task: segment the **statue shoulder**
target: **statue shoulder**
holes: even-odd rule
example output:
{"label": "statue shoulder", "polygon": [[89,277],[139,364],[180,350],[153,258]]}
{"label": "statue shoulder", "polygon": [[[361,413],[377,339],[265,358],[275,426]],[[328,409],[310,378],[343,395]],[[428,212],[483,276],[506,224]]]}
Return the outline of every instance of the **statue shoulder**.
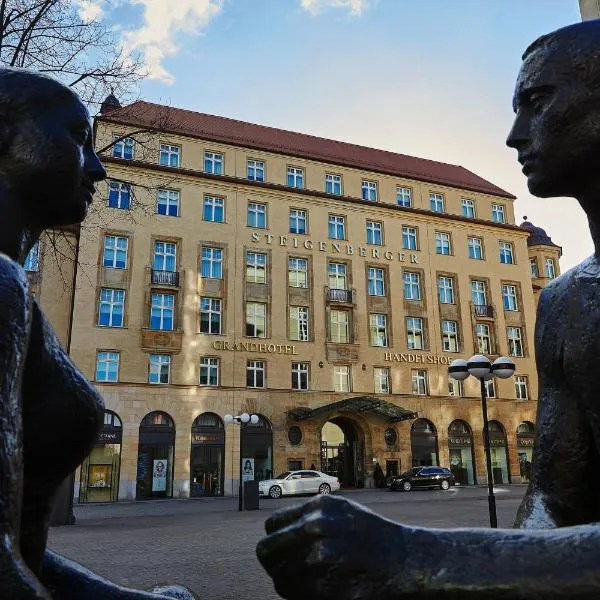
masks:
{"label": "statue shoulder", "polygon": [[[537,312],[537,320],[548,318],[556,311],[563,311],[568,302],[570,289],[579,278],[589,273],[591,269],[596,269],[595,262],[592,257],[567,271],[548,283],[541,292]],[[600,275],[600,268],[598,271]]]}
{"label": "statue shoulder", "polygon": [[3,310],[8,310],[29,304],[29,281],[26,273],[22,266],[4,254],[0,253],[0,304]]}

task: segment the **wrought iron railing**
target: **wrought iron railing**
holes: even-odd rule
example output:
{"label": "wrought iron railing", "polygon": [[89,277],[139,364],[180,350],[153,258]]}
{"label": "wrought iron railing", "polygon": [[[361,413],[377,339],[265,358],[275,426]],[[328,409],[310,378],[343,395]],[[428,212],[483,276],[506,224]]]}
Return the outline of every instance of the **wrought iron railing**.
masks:
{"label": "wrought iron railing", "polygon": [[177,287],[179,286],[179,271],[172,271],[156,270],[152,269],[152,284],[159,285],[167,285]]}

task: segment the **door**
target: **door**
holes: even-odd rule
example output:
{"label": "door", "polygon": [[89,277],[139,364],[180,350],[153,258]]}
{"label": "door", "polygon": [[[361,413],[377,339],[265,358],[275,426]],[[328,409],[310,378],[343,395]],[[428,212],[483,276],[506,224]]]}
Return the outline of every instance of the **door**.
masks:
{"label": "door", "polygon": [[283,483],[283,485],[287,494],[297,494],[302,493],[302,477],[301,473],[294,473],[289,476]]}
{"label": "door", "polygon": [[302,474],[302,489],[303,493],[317,493],[321,480],[319,476],[316,472],[308,471],[304,471]]}
{"label": "door", "polygon": [[418,473],[413,476],[413,487],[425,487],[431,484],[431,474],[429,468],[422,468]]}

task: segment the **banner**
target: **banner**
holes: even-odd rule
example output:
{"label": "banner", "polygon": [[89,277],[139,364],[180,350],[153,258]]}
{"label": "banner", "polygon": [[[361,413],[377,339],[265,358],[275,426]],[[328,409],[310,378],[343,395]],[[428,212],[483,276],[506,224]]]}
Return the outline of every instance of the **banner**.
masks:
{"label": "banner", "polygon": [[162,491],[166,491],[166,485],[167,467],[168,463],[167,459],[162,459],[153,461],[152,486],[152,492],[156,491],[160,492]]}
{"label": "banner", "polygon": [[242,458],[242,482],[254,480],[254,458]]}

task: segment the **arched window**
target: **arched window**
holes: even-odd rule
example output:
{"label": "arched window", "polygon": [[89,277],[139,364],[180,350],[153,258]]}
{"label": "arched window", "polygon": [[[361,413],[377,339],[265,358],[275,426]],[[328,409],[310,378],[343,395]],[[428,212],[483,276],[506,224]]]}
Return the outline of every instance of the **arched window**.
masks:
{"label": "arched window", "polygon": [[225,433],[223,421],[216,413],[206,412],[197,416],[192,425],[191,438],[190,496],[194,497],[223,495],[224,477],[225,443]]}
{"label": "arched window", "polygon": [[140,427],[163,427],[174,428],[174,424],[172,418],[166,413],[158,411],[149,413],[145,416],[140,425]]}
{"label": "arched window", "polygon": [[121,420],[115,412],[109,410],[105,410],[104,419],[104,427],[121,428],[122,424]]}
{"label": "arched window", "polygon": [[450,468],[454,475],[457,482],[462,485],[474,485],[476,481],[475,466],[475,458],[473,448],[473,441],[471,428],[465,421],[459,420],[454,420],[448,428],[448,439]]}
{"label": "arched window", "polygon": [[411,436],[412,458],[413,466],[438,466],[439,462],[437,438],[437,434],[434,424],[425,419],[417,419],[413,424],[411,430]]}
{"label": "arched window", "polygon": [[535,427],[532,422],[525,421],[520,424],[517,428],[517,434],[534,434],[535,432]]}
{"label": "arched window", "polygon": [[209,412],[205,412],[198,416],[194,421],[192,427],[208,427],[223,428],[223,422],[219,416],[214,413]]}

